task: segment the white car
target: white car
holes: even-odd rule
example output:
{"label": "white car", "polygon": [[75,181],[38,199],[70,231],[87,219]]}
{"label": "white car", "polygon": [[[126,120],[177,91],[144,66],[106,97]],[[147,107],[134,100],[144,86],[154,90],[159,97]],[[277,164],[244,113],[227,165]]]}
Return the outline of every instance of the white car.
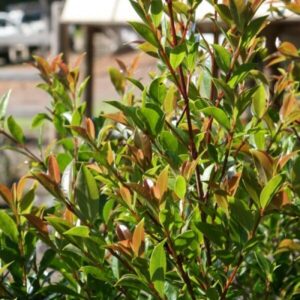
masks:
{"label": "white car", "polygon": [[0,12],[0,55],[13,62],[17,62],[21,60],[25,60],[29,58],[32,51],[41,48],[48,49],[50,41],[49,35],[50,36],[46,20],[42,19],[40,15],[36,14],[25,14],[20,11],[14,11],[9,13]]}

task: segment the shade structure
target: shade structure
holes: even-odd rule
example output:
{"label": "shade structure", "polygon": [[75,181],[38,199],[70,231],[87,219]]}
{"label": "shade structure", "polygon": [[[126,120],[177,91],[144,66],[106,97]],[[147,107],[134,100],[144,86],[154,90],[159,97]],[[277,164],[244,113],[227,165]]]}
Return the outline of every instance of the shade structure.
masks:
{"label": "shade structure", "polygon": [[[100,25],[120,25],[125,24],[129,21],[139,21],[140,17],[136,13],[132,7],[129,0],[66,0],[61,19],[61,22],[65,24]],[[203,1],[196,10],[196,20],[201,21],[207,14],[215,12],[212,5],[207,1]],[[274,18],[267,12],[270,5],[269,1],[265,1],[256,14],[258,16],[269,15],[270,19]],[[284,14],[287,20],[295,19],[299,19],[299,17],[287,10],[281,10]],[[274,2],[272,6],[282,6],[281,2]]]}
{"label": "shade structure", "polygon": [[128,0],[67,0],[65,5],[63,11],[61,19],[62,23],[69,24],[97,25],[121,25],[130,21],[137,21],[140,19],[132,7]]}

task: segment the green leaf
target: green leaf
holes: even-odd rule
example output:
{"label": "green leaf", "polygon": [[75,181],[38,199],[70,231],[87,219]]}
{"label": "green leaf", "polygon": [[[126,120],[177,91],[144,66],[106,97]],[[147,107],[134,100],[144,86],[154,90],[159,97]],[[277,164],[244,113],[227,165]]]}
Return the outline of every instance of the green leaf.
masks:
{"label": "green leaf", "polygon": [[266,185],[263,189],[260,195],[260,204],[263,209],[267,207],[270,202],[275,194],[276,194],[282,185],[284,181],[284,176],[280,174],[270,179],[272,180],[268,181]]}
{"label": "green leaf", "polygon": [[184,3],[180,1],[173,1],[173,7],[175,11],[176,12],[180,14],[185,14],[183,15],[188,16],[190,9],[190,7]]}
{"label": "green leaf", "polygon": [[169,132],[168,131],[164,131],[160,134],[159,139],[160,137],[160,142],[165,151],[169,151],[177,154],[178,149],[179,145],[177,140],[175,136]]}
{"label": "green leaf", "polygon": [[151,280],[153,283],[155,288],[161,296],[163,299],[164,295],[164,286],[166,270],[166,254],[164,248],[165,241],[163,241],[157,245],[154,249],[151,256],[150,261],[150,267],[149,269]]}
{"label": "green leaf", "polygon": [[158,106],[154,105],[149,106],[147,107],[141,108],[138,112],[140,117],[144,122],[146,126],[147,132],[148,134],[149,132],[152,136],[156,136],[159,132],[160,133],[163,127],[164,118],[164,114],[163,113]]}
{"label": "green leaf", "polygon": [[182,199],[185,197],[186,191],[186,182],[184,177],[180,175],[181,176],[177,176],[175,183],[175,186],[174,191],[179,198]]}
{"label": "green leaf", "polygon": [[215,107],[208,107],[201,110],[202,114],[203,113],[207,116],[212,116],[219,124],[225,128],[225,129],[230,130],[230,120],[222,109]]}
{"label": "green leaf", "polygon": [[2,267],[0,269],[0,276],[2,276],[2,275],[8,268],[13,262],[14,261],[11,262],[6,264]]}
{"label": "green leaf", "polygon": [[234,93],[229,84],[225,83],[223,79],[217,78],[212,78],[213,82],[217,89],[221,90],[223,91],[227,101],[233,104],[235,97]]}
{"label": "green leaf", "polygon": [[14,221],[5,211],[1,210],[0,211],[0,230],[8,237],[13,241],[17,243],[18,241],[18,232],[16,223]]}
{"label": "green leaf", "polygon": [[151,3],[151,17],[153,22],[156,28],[157,27],[160,25],[163,13],[163,5],[162,0],[152,0]]}
{"label": "green leaf", "polygon": [[106,282],[111,280],[111,278],[104,270],[100,270],[99,268],[92,266],[84,266],[80,268],[80,271],[85,273],[85,274],[89,275],[94,278],[101,281],[105,281]]}
{"label": "green leaf", "polygon": [[175,241],[174,242],[175,246],[177,251],[183,251],[189,247],[196,239],[195,233],[191,230],[187,230],[189,231],[184,232],[176,237]]}
{"label": "green leaf", "polygon": [[154,34],[148,26],[142,23],[138,22],[129,22],[129,23],[137,33],[141,35],[144,39],[154,46],[158,48],[159,46],[159,44],[155,35]]}
{"label": "green leaf", "polygon": [[209,239],[216,244],[221,247],[225,241],[225,234],[220,225],[216,224],[211,224],[200,222],[196,224],[197,228]]}
{"label": "green leaf", "polygon": [[186,48],[185,44],[181,44],[175,47],[176,48],[171,49],[170,58],[170,63],[173,68],[174,69],[175,69],[181,64],[184,59],[186,55]]}
{"label": "green leaf", "polygon": [[262,118],[266,110],[267,98],[267,96],[265,88],[263,84],[260,84],[259,86],[253,95],[252,102],[253,100],[253,111],[256,117],[258,118]]}
{"label": "green leaf", "polygon": [[167,93],[167,89],[164,80],[165,82],[165,78],[161,77],[154,79],[150,85],[149,90],[149,94],[150,98],[154,100],[154,102],[161,104],[163,103],[166,97]]}
{"label": "green leaf", "polygon": [[216,62],[219,67],[222,71],[227,72],[229,71],[232,58],[230,54],[225,48],[220,45],[216,44],[213,45],[213,46]]}
{"label": "green leaf", "polygon": [[132,274],[125,274],[117,281],[116,286],[120,286],[129,287],[133,288],[135,290],[137,289],[144,290],[148,291],[148,287],[144,284],[139,276]]}
{"label": "green leaf", "polygon": [[5,117],[8,104],[9,99],[11,94],[11,90],[8,91],[8,92],[3,95],[0,99],[0,121],[2,121]]}
{"label": "green leaf", "polygon": [[84,217],[89,220],[94,221],[98,215],[99,211],[99,193],[96,181],[91,173],[86,166],[82,166],[78,174],[76,185],[77,202]]}
{"label": "green leaf", "polygon": [[243,35],[242,39],[242,43],[245,45],[246,45],[254,38],[266,27],[268,23],[266,20],[269,17],[267,16],[262,16],[251,21],[249,25],[247,27]]}
{"label": "green leaf", "polygon": [[233,22],[231,15],[231,13],[227,5],[221,4],[217,4],[219,5],[215,5],[215,8],[218,13],[223,21],[230,27]]}
{"label": "green leaf", "polygon": [[23,144],[25,143],[25,139],[23,131],[19,124],[18,124],[12,116],[10,116],[7,120],[7,122],[8,128],[13,137],[20,143]]}
{"label": "green leaf", "polygon": [[125,89],[125,78],[124,76],[118,69],[114,68],[109,68],[109,73],[111,81],[113,84],[117,92],[121,95],[124,93]]}
{"label": "green leaf", "polygon": [[145,12],[141,5],[133,0],[129,0],[132,6],[135,11],[144,22],[146,23],[148,22],[147,17],[146,18]]}
{"label": "green leaf", "polygon": [[88,227],[86,226],[77,226],[70,229],[63,233],[66,235],[75,236],[76,236],[84,238],[88,238],[90,233],[90,231]]}
{"label": "green leaf", "polygon": [[32,128],[35,128],[42,124],[45,120],[47,120],[51,121],[51,118],[45,113],[40,113],[38,114],[33,118],[32,123]]}

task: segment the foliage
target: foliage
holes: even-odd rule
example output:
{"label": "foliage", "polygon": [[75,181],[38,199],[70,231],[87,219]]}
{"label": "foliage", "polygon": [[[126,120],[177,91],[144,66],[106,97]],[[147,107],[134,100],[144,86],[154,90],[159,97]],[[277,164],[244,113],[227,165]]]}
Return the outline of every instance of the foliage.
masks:
{"label": "foliage", "polygon": [[[278,52],[269,56],[264,46],[264,38],[258,34],[268,25],[267,17],[254,18],[262,1],[228,1],[224,4],[213,3],[216,13],[209,16],[217,30],[223,33],[222,42],[210,44],[195,24],[194,13],[201,1],[129,0],[143,21],[132,25],[145,41],[139,45],[140,50],[158,58],[159,70],[147,87],[133,76],[137,60],[129,68],[124,62],[118,61],[121,70],[110,68],[110,76],[122,100],[108,101],[118,111],[91,119],[84,117],[85,103],[81,100],[87,81],[79,84],[79,62],[74,66],[66,66],[59,55],[50,62],[35,56],[35,67],[39,70],[43,83],[39,86],[52,97],[51,108],[45,113],[37,114],[32,123],[34,127],[40,127],[45,122],[51,122],[57,133],[57,139],[36,153],[26,147],[23,131],[12,116],[6,117],[1,108],[1,131],[30,162],[28,173],[10,188],[0,184],[0,193],[10,209],[0,211],[0,277],[1,298],[16,299],[269,299],[298,299],[300,290],[299,238],[300,188],[299,126],[300,121],[298,61],[300,51],[286,41],[279,46]],[[38,205],[35,199],[37,185],[42,186],[55,201],[49,206]],[[266,76],[261,67],[274,66],[278,61],[282,63],[276,75]],[[2,97],[0,108],[4,107],[8,97]]]}

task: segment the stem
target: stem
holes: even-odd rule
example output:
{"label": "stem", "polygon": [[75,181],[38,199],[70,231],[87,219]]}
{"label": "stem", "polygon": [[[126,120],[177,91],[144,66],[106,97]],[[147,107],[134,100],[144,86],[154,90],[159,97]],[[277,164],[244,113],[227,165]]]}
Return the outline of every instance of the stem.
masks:
{"label": "stem", "polygon": [[282,124],[281,122],[275,134],[271,140],[269,145],[268,146],[266,150],[268,152],[271,148],[271,147],[275,141],[281,130],[283,126],[283,122]]}
{"label": "stem", "polygon": [[[242,42],[239,42],[239,44],[234,54],[228,73],[226,75],[225,82],[226,84],[229,80],[232,74],[234,67],[235,64],[239,56],[240,52],[240,43]],[[210,142],[211,138],[211,130],[213,121],[213,117],[210,117],[209,122],[207,128],[207,133],[206,140]],[[220,104],[221,99],[224,97],[224,93],[223,91],[219,93],[215,102],[215,107],[218,107]]]}
{"label": "stem", "polygon": [[[216,78],[218,75],[218,68],[216,63],[216,59],[214,54],[211,50],[210,52],[211,58],[211,73],[213,78]],[[212,103],[216,96],[217,90],[213,82],[214,81],[211,81],[210,100]],[[216,24],[214,22],[214,34],[213,32],[214,40],[214,44],[218,44],[218,40],[219,36],[217,30]],[[210,127],[206,134],[207,145],[208,144],[210,144],[211,140],[211,136],[210,132],[211,128]],[[217,22],[217,17],[218,17],[216,9],[214,13],[215,22]],[[209,50],[209,46],[208,44],[208,48]]]}
{"label": "stem", "polygon": [[[220,298],[221,300],[225,300],[226,298],[227,293],[234,280],[239,269],[244,259],[243,255],[241,253],[240,255],[237,264],[235,267],[227,280],[224,288]],[[257,231],[259,225],[263,216],[263,211],[260,211],[249,238],[250,241],[254,237]]]}
{"label": "stem", "polygon": [[192,300],[196,300],[191,281],[188,275],[185,271],[183,267],[182,260],[182,256],[180,255],[178,256],[175,249],[174,250],[173,242],[168,231],[166,231],[166,233],[168,241],[168,245],[170,249],[171,253],[175,260],[177,266],[182,278],[185,283],[187,287],[187,289],[190,295]]}
{"label": "stem", "polygon": [[[180,65],[178,68],[180,81],[180,85],[178,85],[182,88],[178,90],[180,90],[185,103],[185,112],[188,126],[189,140],[190,147],[193,160],[197,160],[198,154],[195,143],[194,138],[189,102],[188,92],[182,66]],[[199,209],[202,211],[200,204],[205,202],[205,199],[201,180],[200,171],[199,165],[197,164],[195,172],[196,178],[196,184],[197,192],[199,199]],[[172,0],[166,0],[168,7],[172,37],[173,37],[173,46],[177,46],[177,38],[174,19],[173,12],[173,6]],[[211,257],[210,242],[206,237],[204,240],[207,256],[207,262],[210,267],[211,264]],[[203,212],[201,212],[201,217],[203,222],[206,222],[206,214]]]}
{"label": "stem", "polygon": [[15,144],[16,144],[16,146],[24,150],[26,152],[22,154],[26,155],[29,158],[41,164],[45,167],[46,167],[43,161],[39,158],[32,152],[27,148],[25,144],[22,144],[18,142],[15,138],[10,135],[5,131],[2,129],[0,129],[0,134],[4,135],[7,138]]}

